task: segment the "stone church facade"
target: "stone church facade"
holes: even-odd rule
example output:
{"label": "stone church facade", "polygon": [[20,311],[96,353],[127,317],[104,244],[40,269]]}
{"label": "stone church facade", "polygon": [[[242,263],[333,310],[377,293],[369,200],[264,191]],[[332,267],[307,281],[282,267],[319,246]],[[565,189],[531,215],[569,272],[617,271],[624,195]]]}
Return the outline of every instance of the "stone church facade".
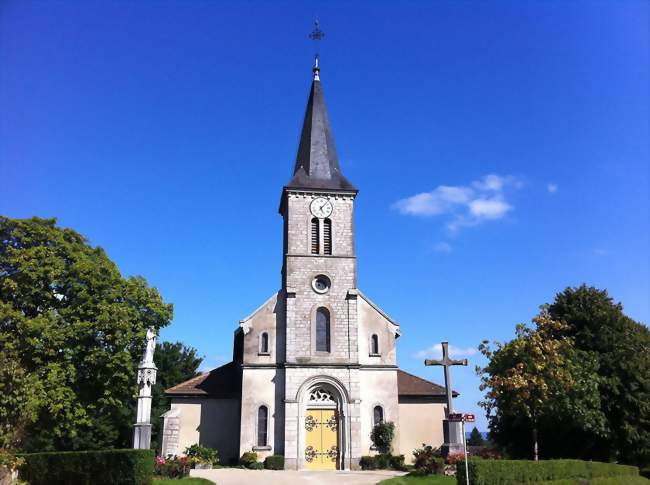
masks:
{"label": "stone church facade", "polygon": [[440,446],[443,440],[442,426],[445,410],[444,388],[402,371],[397,367],[396,344],[401,331],[399,325],[357,288],[357,264],[354,241],[354,204],[358,191],[342,174],[335,148],[319,77],[319,68],[315,68],[293,176],[283,189],[279,211],[283,219],[284,245],[281,289],[241,322],[234,334],[233,361],[167,390],[172,406],[163,416],[162,454],[182,454],[185,448],[195,443],[216,448],[223,463],[234,462],[245,451],[256,451],[261,459],[272,454],[284,455],[286,469],[356,469],[361,456],[375,453],[370,436],[374,423],[391,420],[397,428],[392,451],[402,453],[410,460],[413,449],[424,443]]}

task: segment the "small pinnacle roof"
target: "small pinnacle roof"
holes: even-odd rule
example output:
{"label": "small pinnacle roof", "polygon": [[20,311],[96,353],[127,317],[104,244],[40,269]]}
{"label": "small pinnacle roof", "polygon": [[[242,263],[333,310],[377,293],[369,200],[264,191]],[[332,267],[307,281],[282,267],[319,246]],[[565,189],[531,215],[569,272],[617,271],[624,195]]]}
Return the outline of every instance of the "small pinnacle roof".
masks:
{"label": "small pinnacle roof", "polygon": [[342,175],[331,129],[328,118],[322,87],[319,78],[319,69],[315,66],[314,75],[303,125],[293,177],[286,186],[288,188],[325,189],[329,190],[356,191],[358,190]]}

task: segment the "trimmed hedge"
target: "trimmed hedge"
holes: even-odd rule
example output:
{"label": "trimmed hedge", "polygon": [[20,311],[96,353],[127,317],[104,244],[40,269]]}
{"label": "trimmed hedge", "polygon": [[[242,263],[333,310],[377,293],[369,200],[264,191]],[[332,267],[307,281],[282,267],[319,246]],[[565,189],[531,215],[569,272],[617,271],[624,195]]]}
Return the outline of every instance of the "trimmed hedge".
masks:
{"label": "trimmed hedge", "polygon": [[266,457],[264,461],[264,468],[272,470],[284,470],[284,456],[280,455],[272,455]]}
{"label": "trimmed hedge", "polygon": [[650,480],[640,476],[617,476],[613,477],[598,477],[590,479],[568,479],[556,480],[544,482],[540,482],[539,485],[646,485],[650,484]]}
{"label": "trimmed hedge", "polygon": [[367,456],[362,456],[359,463],[362,470],[390,469],[397,470],[406,470],[404,455],[378,454],[379,455]]}
{"label": "trimmed hedge", "polygon": [[[588,479],[598,477],[620,477],[624,476],[631,477],[640,475],[637,467],[624,465],[576,460],[544,460],[536,462],[529,460],[492,460],[470,459],[468,464],[471,484],[476,485],[516,485],[566,479]],[[464,461],[458,461],[457,466],[457,483],[460,485],[465,483],[465,470]]]}
{"label": "trimmed hedge", "polygon": [[68,452],[49,452],[26,454],[19,455],[26,461],[19,469],[19,479],[27,481],[31,485],[151,485],[152,481],[155,455],[153,450],[143,450],[126,449],[122,450],[111,450]]}

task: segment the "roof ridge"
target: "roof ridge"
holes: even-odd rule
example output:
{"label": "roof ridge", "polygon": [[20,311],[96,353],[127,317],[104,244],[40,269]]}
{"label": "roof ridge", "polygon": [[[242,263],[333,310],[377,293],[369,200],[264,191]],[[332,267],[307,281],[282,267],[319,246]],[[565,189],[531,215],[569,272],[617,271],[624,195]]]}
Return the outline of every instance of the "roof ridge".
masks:
{"label": "roof ridge", "polygon": [[177,384],[165,390],[165,392],[172,391],[181,386],[183,386],[193,382],[198,379],[206,376],[210,374],[211,371],[207,371],[202,373],[187,380]]}
{"label": "roof ridge", "polygon": [[434,386],[441,387],[445,387],[441,385],[428,380],[418,376],[410,373],[401,369],[402,368],[398,368],[398,371],[400,371],[410,376],[418,379]]}

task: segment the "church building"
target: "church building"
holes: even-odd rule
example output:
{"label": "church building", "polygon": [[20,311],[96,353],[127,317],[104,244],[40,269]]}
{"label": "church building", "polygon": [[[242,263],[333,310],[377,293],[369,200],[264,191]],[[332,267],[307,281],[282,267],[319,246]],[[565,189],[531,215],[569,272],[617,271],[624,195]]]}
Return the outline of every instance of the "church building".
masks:
{"label": "church building", "polygon": [[293,176],[282,189],[279,212],[283,219],[283,260],[281,288],[250,315],[241,320],[234,334],[232,362],[168,389],[165,394],[171,399],[171,407],[163,416],[162,455],[181,455],[187,447],[195,443],[218,449],[222,463],[234,463],[243,452],[256,451],[260,460],[271,454],[284,455],[286,469],[358,469],[360,456],[376,454],[370,435],[375,423],[389,420],[395,424],[393,454],[404,454],[408,463],[412,458],[412,451],[424,443],[440,447],[443,442],[442,422],[445,414],[445,391],[443,387],[400,370],[397,365],[396,346],[401,326],[358,288],[354,233],[354,207],[358,189],[342,174],[327,113],[316,60]]}

